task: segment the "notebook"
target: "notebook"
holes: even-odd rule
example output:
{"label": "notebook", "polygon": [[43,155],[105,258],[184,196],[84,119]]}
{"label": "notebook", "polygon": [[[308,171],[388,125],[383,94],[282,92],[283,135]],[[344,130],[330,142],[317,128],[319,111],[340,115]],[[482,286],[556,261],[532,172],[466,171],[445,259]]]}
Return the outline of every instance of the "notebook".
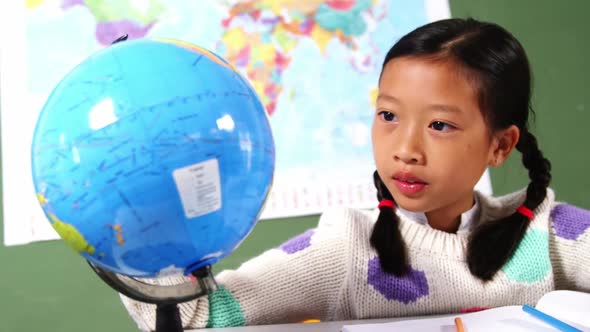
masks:
{"label": "notebook", "polygon": [[[454,314],[444,317],[409,320],[385,323],[372,324],[344,325],[340,331],[345,332],[374,332],[407,331],[420,332],[425,331],[456,332],[454,321],[454,317],[460,317],[463,323],[466,332],[488,332],[510,331],[519,332],[528,332],[532,331],[541,332],[559,331],[558,329],[523,311],[521,306],[505,306],[467,314]],[[560,290],[547,293],[539,300],[535,308],[583,331],[590,331],[590,293]]]}

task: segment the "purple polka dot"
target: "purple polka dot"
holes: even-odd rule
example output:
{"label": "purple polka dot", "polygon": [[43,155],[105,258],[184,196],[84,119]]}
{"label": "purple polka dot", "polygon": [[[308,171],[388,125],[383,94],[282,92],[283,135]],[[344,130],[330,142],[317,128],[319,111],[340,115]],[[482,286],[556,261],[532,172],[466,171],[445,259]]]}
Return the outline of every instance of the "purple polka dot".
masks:
{"label": "purple polka dot", "polygon": [[309,230],[289,240],[280,246],[279,248],[288,254],[292,254],[302,250],[310,246],[310,242],[311,238],[314,233],[314,230]]}
{"label": "purple polka dot", "polygon": [[372,286],[388,300],[396,300],[407,304],[410,302],[414,302],[419,298],[429,294],[429,287],[424,272],[410,268],[408,274],[402,277],[398,277],[388,274],[381,270],[378,256],[369,261],[368,270],[368,283]]}
{"label": "purple polka dot", "polygon": [[551,212],[551,217],[553,221],[553,226],[558,236],[571,240],[575,240],[590,227],[590,211],[566,204],[559,204]]}

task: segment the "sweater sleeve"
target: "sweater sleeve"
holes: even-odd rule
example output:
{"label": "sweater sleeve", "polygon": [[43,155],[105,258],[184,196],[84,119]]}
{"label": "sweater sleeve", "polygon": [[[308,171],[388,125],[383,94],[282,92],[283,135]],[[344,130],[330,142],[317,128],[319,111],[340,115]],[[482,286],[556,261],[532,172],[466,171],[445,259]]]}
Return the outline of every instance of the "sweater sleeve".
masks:
{"label": "sweater sleeve", "polygon": [[[219,286],[218,290],[208,296],[179,305],[183,324],[187,328],[220,327],[296,322],[314,318],[328,321],[334,314],[338,297],[345,280],[348,244],[346,240],[347,226],[347,214],[340,210],[323,213],[317,228],[309,230],[289,240],[280,246],[269,250],[259,256],[244,263],[236,270],[223,271],[215,277]],[[122,296],[124,306],[142,331],[153,331],[155,326],[155,306],[138,302]],[[169,284],[181,281],[168,279],[154,281]]]}
{"label": "sweater sleeve", "polygon": [[550,254],[554,271],[555,281],[555,285],[557,289],[565,289],[590,292],[590,211],[566,204],[558,204],[553,207],[550,217],[551,221],[550,244]]}

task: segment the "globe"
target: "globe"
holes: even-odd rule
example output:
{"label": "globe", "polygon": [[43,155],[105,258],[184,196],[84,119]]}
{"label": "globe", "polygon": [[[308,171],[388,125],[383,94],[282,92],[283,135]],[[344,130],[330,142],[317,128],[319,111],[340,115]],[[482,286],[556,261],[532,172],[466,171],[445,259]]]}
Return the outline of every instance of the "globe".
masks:
{"label": "globe", "polygon": [[39,114],[32,142],[32,176],[38,200],[48,220],[66,243],[93,264],[112,272],[132,277],[158,277],[182,272],[186,274],[204,266],[213,264],[235,250],[256,224],[270,189],[274,172],[275,150],[268,116],[254,89],[228,62],[210,51],[182,41],[163,39],[137,39],[117,43],[95,53],[78,65],[57,84]]}

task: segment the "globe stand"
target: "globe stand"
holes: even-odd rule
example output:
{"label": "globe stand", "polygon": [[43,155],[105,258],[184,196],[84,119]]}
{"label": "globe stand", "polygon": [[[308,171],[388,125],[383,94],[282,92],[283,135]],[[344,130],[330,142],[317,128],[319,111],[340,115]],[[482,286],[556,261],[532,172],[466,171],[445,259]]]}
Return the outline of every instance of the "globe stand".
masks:
{"label": "globe stand", "polygon": [[156,305],[156,332],[181,332],[183,331],[178,304],[189,301],[208,294],[216,290],[217,286],[209,265],[196,270],[191,274],[194,278],[192,281],[180,284],[168,286],[149,284],[134,278],[125,276],[108,271],[94,264],[89,261],[88,263],[97,275],[112,288],[124,295],[135,300]]}

